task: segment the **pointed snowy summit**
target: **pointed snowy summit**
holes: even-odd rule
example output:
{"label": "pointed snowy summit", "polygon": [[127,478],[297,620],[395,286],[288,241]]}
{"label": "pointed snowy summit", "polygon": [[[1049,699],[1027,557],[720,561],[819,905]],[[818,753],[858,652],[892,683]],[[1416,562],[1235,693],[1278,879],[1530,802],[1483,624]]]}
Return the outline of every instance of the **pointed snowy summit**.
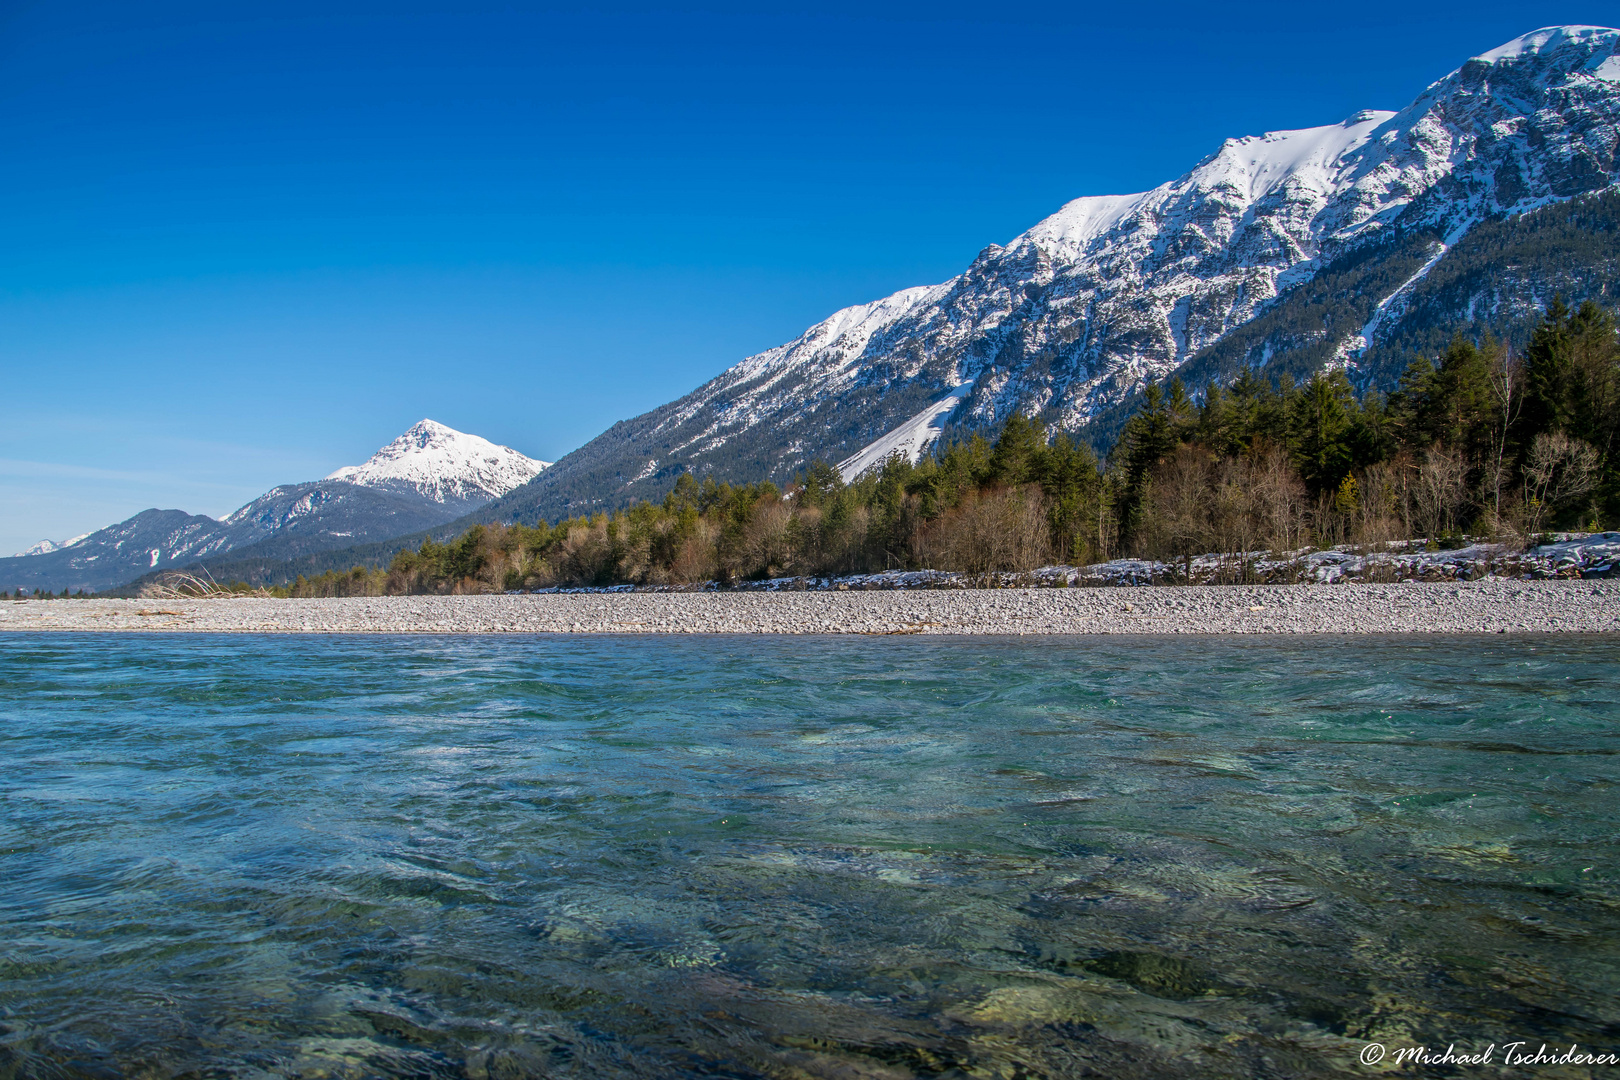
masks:
{"label": "pointed snowy summit", "polygon": [[17,552],[11,557],[18,558],[47,554],[59,550],[63,545],[49,539],[45,539],[22,551]]}
{"label": "pointed snowy summit", "polygon": [[92,533],[84,533],[59,543],[48,539],[42,540],[28,549],[16,553],[11,557],[19,558],[52,553],[74,546],[89,537]]}
{"label": "pointed snowy summit", "polygon": [[453,429],[426,418],[382,448],[362,465],[341,467],[325,478],[383,490],[412,491],[438,503],[480,503],[502,495],[530,480],[550,464],[527,457],[514,450]]}

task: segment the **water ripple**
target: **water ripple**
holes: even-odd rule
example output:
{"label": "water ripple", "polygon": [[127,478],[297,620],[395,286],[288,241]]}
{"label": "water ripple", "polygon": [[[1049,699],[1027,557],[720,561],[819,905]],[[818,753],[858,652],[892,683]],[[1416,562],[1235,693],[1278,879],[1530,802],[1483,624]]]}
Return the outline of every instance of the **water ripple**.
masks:
{"label": "water ripple", "polygon": [[251,1074],[318,1076],[1299,1076],[1343,1074],[1363,1040],[1472,1044],[1519,1038],[1620,1049],[1620,870],[1615,859],[1620,706],[1612,639],[1260,640],[955,640],[105,636],[0,636],[0,808],[0,1076]]}

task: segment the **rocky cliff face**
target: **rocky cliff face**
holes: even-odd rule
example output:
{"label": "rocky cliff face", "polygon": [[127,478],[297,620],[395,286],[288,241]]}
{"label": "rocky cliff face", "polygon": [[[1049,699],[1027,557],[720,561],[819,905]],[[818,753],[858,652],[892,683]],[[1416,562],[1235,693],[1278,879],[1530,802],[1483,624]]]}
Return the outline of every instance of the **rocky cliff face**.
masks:
{"label": "rocky cliff face", "polygon": [[683,470],[727,479],[786,478],[816,458],[839,462],[931,409],[948,393],[962,399],[948,421],[957,428],[993,426],[1017,408],[1076,432],[1113,413],[1143,386],[1204,357],[1327,268],[1361,267],[1352,280],[1356,302],[1334,318],[1252,335],[1207,370],[1288,364],[1288,354],[1309,347],[1308,365],[1340,364],[1365,382],[1382,376],[1360,366],[1382,330],[1396,324],[1416,286],[1475,225],[1606,187],[1615,181],[1620,134],[1620,31],[1563,26],[1534,32],[1462,65],[1397,113],[1366,111],[1327,126],[1230,140],[1181,178],[1142,194],[1078,198],[1005,246],[991,245],[959,277],[839,312],[791,342],[746,360],[676,402],[617,426],[479,514],[488,518],[547,519],[661,494]]}

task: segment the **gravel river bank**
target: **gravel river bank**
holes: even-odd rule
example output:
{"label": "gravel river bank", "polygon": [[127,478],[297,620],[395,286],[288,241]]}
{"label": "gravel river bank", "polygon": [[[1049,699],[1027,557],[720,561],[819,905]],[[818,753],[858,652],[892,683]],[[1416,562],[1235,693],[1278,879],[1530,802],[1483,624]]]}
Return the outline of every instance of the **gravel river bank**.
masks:
{"label": "gravel river bank", "polygon": [[56,599],[0,602],[0,631],[315,633],[688,633],[827,634],[1159,634],[1620,633],[1620,581],[1485,581],[1481,582],[1256,586],[840,592],[431,596],[307,599],[240,598],[185,600]]}

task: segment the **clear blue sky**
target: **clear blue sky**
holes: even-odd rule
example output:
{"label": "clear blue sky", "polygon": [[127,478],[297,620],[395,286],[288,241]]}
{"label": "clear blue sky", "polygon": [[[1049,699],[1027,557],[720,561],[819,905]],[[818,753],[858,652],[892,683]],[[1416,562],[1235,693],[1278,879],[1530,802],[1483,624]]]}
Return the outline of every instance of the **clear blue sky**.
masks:
{"label": "clear blue sky", "polygon": [[1398,108],[1466,58],[1543,24],[1615,21],[1606,3],[1114,4],[625,5],[578,10],[519,4],[357,3],[0,3],[0,394],[0,553],[104,526],[152,504],[220,515],[276,483],[310,479],[361,459],[423,415],[552,460],[612,424],[682,394],[748,354],[782,342],[837,308],[954,275],[987,243],[1004,242],[1077,195],[1141,190],[1180,174],[1230,136],[1334,122],[1363,107]]}

